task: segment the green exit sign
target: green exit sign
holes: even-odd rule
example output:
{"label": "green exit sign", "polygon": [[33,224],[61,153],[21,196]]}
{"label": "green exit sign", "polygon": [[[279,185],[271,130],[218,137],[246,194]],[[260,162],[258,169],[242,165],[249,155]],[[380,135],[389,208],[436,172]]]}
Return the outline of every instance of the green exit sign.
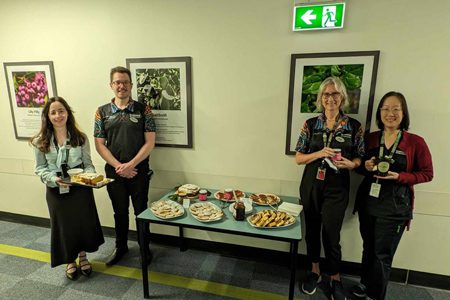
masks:
{"label": "green exit sign", "polygon": [[312,30],[335,29],[342,28],[344,23],[345,3],[331,3],[327,4],[298,6],[294,7],[293,31],[297,31]]}

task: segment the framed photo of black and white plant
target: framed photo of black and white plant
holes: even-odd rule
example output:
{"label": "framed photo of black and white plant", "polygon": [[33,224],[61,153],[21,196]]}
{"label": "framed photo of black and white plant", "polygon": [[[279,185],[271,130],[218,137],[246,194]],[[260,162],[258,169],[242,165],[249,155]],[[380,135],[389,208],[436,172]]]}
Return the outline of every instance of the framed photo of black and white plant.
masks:
{"label": "framed photo of black and white plant", "polygon": [[285,150],[285,154],[295,154],[295,149],[301,128],[306,120],[319,114],[319,109],[316,105],[318,90],[323,80],[331,76],[339,77],[345,84],[349,98],[344,108],[344,113],[358,120],[365,128],[365,132],[368,133],[370,129],[378,65],[380,51],[355,51],[353,52],[317,53],[297,54],[291,54],[291,60],[287,130]]}
{"label": "framed photo of black and white plant", "polygon": [[41,125],[41,115],[43,107],[49,98],[57,95],[53,65],[53,61],[39,61],[35,62],[7,62],[3,63],[4,67],[8,93],[9,94],[11,110],[16,139],[28,139],[37,134]]}
{"label": "framed photo of black and white plant", "polygon": [[131,79],[135,86],[132,91],[133,99],[147,104],[151,107],[156,124],[156,146],[188,148],[192,148],[192,97],[191,74],[191,57],[166,57],[162,58],[134,58],[126,59],[126,64],[132,75]]}

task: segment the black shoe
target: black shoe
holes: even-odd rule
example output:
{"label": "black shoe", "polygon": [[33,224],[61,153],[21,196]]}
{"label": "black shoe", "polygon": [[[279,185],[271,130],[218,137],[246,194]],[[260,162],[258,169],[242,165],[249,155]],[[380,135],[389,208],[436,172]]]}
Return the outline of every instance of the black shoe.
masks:
{"label": "black shoe", "polygon": [[68,264],[67,263],[65,274],[68,279],[73,280],[71,281],[77,280],[78,276],[78,270],[77,266],[75,262],[72,263]]}
{"label": "black shoe", "polygon": [[316,291],[317,286],[321,281],[321,277],[319,274],[309,271],[307,273],[307,277],[303,283],[301,288],[303,292],[309,295],[313,295]]}
{"label": "black shoe", "polygon": [[346,298],[343,286],[341,282],[342,281],[331,280],[330,284],[331,290],[331,299],[334,300],[346,300]]}
{"label": "black shoe", "polygon": [[106,261],[106,265],[110,266],[116,264],[124,255],[124,254],[128,252],[128,248],[115,248],[111,254],[107,257]]}
{"label": "black shoe", "polygon": [[[153,255],[151,251],[149,250],[148,250],[146,258],[147,262],[147,264],[148,266],[151,262],[153,258]],[[139,256],[139,259],[141,265],[142,263],[141,256]]]}
{"label": "black shoe", "polygon": [[357,297],[361,298],[365,298],[366,297],[366,293],[367,289],[365,285],[361,283],[357,285],[354,285],[352,288],[352,294],[356,296]]}

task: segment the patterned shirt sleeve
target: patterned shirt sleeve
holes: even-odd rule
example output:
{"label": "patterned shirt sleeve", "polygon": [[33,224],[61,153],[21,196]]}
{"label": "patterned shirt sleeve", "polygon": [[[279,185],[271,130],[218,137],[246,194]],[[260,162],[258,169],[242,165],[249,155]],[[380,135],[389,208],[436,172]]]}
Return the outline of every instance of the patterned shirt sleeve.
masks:
{"label": "patterned shirt sleeve", "polygon": [[309,144],[311,135],[307,122],[305,122],[302,129],[301,129],[297,144],[295,150],[297,151],[295,152],[307,153],[309,149]]}
{"label": "patterned shirt sleeve", "polygon": [[103,119],[100,110],[100,108],[96,110],[95,116],[94,133],[94,137],[97,138],[106,138],[106,134]]}
{"label": "patterned shirt sleeve", "polygon": [[358,157],[360,158],[364,157],[365,153],[364,138],[364,134],[361,124],[357,129],[357,131],[355,135],[355,143],[354,148],[355,150],[354,157]]}
{"label": "patterned shirt sleeve", "polygon": [[155,132],[156,130],[156,125],[153,116],[153,114],[149,105],[147,105],[146,104],[144,113],[145,119],[145,132]]}

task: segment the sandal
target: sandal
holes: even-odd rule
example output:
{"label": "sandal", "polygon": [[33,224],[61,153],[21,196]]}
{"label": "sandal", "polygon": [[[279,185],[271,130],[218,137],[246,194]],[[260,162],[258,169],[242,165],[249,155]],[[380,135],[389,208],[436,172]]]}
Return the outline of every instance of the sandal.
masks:
{"label": "sandal", "polygon": [[77,266],[75,262],[69,264],[67,264],[65,274],[68,279],[72,280],[76,280],[78,277],[78,270]]}
{"label": "sandal", "polygon": [[92,271],[92,266],[90,262],[88,261],[87,256],[85,251],[84,254],[80,255],[79,256],[79,262],[80,270],[81,274],[88,277],[91,275]]}

